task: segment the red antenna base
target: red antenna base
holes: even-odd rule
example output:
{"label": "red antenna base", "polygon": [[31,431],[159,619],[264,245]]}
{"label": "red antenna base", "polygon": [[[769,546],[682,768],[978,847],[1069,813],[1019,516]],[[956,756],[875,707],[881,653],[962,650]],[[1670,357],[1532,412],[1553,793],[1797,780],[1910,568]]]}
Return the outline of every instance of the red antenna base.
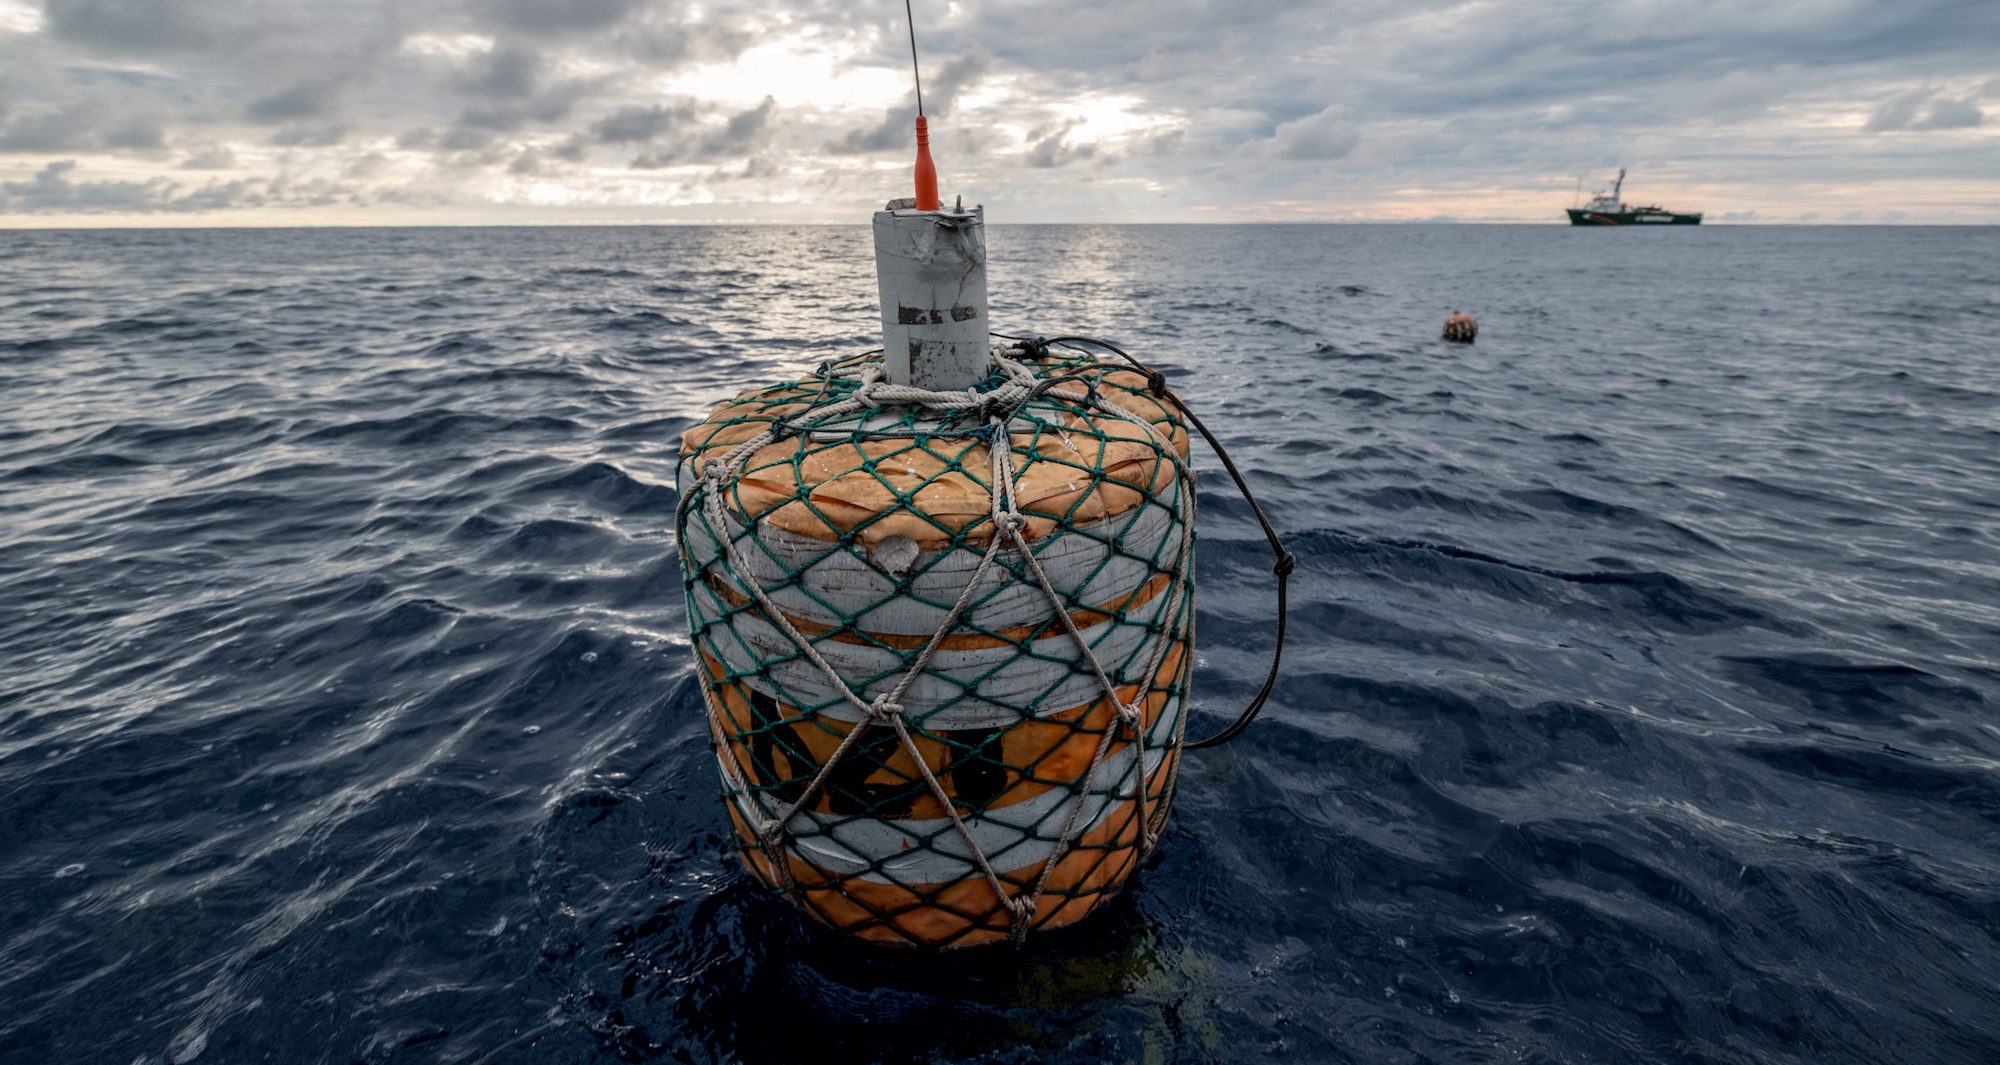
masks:
{"label": "red antenna base", "polygon": [[917,148],[914,177],[916,208],[921,211],[939,211],[940,203],[936,170],[929,151],[927,119],[921,114],[916,117],[915,124]]}

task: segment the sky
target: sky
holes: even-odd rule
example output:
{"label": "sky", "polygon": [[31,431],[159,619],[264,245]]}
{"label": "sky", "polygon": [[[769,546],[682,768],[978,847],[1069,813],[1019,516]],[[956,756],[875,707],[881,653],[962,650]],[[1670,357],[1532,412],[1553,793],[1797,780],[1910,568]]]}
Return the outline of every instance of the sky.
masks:
{"label": "sky", "polygon": [[[991,222],[1563,221],[1563,210],[1627,166],[1626,200],[1706,212],[1710,223],[2000,223],[2000,0],[1344,0],[1338,4],[1282,0],[918,0],[915,20],[942,191],[986,205]],[[863,0],[0,0],[0,227],[95,225],[301,225],[856,222],[908,189],[915,104],[903,4]]]}

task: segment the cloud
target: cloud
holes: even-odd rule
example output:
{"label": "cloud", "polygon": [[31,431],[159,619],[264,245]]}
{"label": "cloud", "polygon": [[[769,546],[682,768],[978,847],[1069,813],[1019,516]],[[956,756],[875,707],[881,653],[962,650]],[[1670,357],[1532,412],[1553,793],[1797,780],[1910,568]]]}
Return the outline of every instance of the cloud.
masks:
{"label": "cloud", "polygon": [[623,21],[643,5],[644,0],[487,0],[476,9],[511,29],[544,33],[566,33],[607,29]]}
{"label": "cloud", "polygon": [[49,32],[59,38],[123,54],[156,54],[205,48],[231,36],[229,27],[240,23],[241,5],[233,0],[44,0],[44,15]]}
{"label": "cloud", "polygon": [[698,108],[693,101],[684,100],[671,106],[657,104],[625,107],[594,123],[590,128],[591,137],[600,144],[627,144],[647,142],[695,122],[698,116]]}
{"label": "cloud", "polygon": [[708,11],[697,22],[659,16],[633,18],[618,27],[614,43],[621,54],[641,62],[648,71],[666,71],[699,62],[727,62],[747,49],[772,37],[770,10],[759,6],[743,14]]}
{"label": "cloud", "polygon": [[331,112],[336,104],[341,86],[333,80],[314,79],[300,82],[252,101],[245,109],[244,115],[249,121],[273,124],[321,117]]}
{"label": "cloud", "polygon": [[383,152],[375,151],[359,157],[346,164],[342,170],[342,177],[353,179],[366,179],[376,177],[390,168],[391,160]]}
{"label": "cloud", "polygon": [[277,132],[269,139],[272,145],[283,147],[332,147],[340,144],[347,138],[348,128],[344,123],[334,122],[287,127]]}
{"label": "cloud", "polygon": [[1917,127],[1923,129],[1964,129],[1981,127],[1984,120],[1984,112],[1973,100],[1940,99],[1934,103],[1929,114]]}
{"label": "cloud", "polygon": [[216,144],[199,149],[191,153],[178,164],[180,169],[193,170],[221,170],[234,168],[237,161],[234,151],[228,145]]}
{"label": "cloud", "polygon": [[322,179],[249,179],[225,182],[213,181],[191,189],[161,176],[142,181],[118,180],[77,181],[73,177],[78,163],[74,159],[51,162],[27,181],[0,183],[0,213],[187,213],[270,206],[322,206],[361,202],[352,190]]}
{"label": "cloud", "polygon": [[732,116],[725,123],[718,143],[726,147],[748,146],[761,138],[777,111],[777,102],[774,96],[767,95],[754,107]]}
{"label": "cloud", "polygon": [[118,180],[75,181],[76,161],[72,159],[51,162],[28,181],[0,183],[0,212],[37,213],[188,213],[264,207],[321,207],[337,205],[360,206],[367,201],[353,189],[328,179],[287,177],[210,181],[193,189],[161,176],[142,181]]}
{"label": "cloud", "polygon": [[748,153],[766,144],[778,106],[775,98],[767,95],[756,106],[734,113],[719,123],[706,120],[707,109],[693,99],[682,99],[669,104],[629,105],[591,123],[586,136],[574,137],[550,153],[557,158],[581,162],[592,145],[643,145],[648,149],[628,163],[634,169],[657,169]]}
{"label": "cloud", "polygon": [[29,181],[0,183],[0,209],[23,212],[53,211],[154,210],[170,196],[175,184],[159,177],[143,182],[122,181],[74,182],[68,177],[77,165],[74,159],[50,163]]}
{"label": "cloud", "polygon": [[467,152],[484,150],[494,144],[497,139],[495,132],[475,127],[462,125],[447,130],[444,135],[436,140],[435,145],[438,149],[447,152]]}
{"label": "cloud", "polygon": [[520,153],[508,167],[509,173],[521,176],[541,176],[552,171],[547,156],[539,150],[530,149]]}
{"label": "cloud", "polygon": [[517,99],[531,96],[539,86],[546,64],[542,55],[536,50],[517,45],[498,45],[473,59],[457,76],[456,81],[461,91],[476,96],[499,99]]}
{"label": "cloud", "polygon": [[116,150],[158,151],[166,147],[164,127],[150,118],[137,117],[105,129],[100,136],[100,144],[105,148]]}
{"label": "cloud", "polygon": [[[1935,90],[1921,89],[1897,94],[1884,103],[1871,117],[1864,128],[1870,132],[1946,130],[1976,128],[1983,124],[1985,114],[1973,98],[1957,99],[1936,96]],[[1923,108],[1926,103],[1930,104],[1928,111]]]}
{"label": "cloud", "polygon": [[39,4],[28,0],[0,0],[0,31],[21,34],[33,34],[41,31],[45,20]]}
{"label": "cloud", "polygon": [[1142,68],[1156,74],[1227,74],[1220,81],[1230,81],[1248,66],[1265,65],[1282,50],[1325,41],[1356,22],[1397,12],[1395,8],[1360,5],[1328,5],[1310,0],[1182,0],[1168,5],[1151,0],[1105,0],[1081,5],[1065,0],[1031,0],[982,12],[976,39],[989,42],[1007,66],[1061,76],[1063,72],[1100,71],[1112,81],[1125,81]]}
{"label": "cloud", "polygon": [[597,83],[579,80],[561,83],[536,94],[500,102],[470,106],[462,112],[456,123],[460,129],[497,133],[513,132],[534,124],[551,124],[565,119],[575,107],[598,88]]}
{"label": "cloud", "polygon": [[166,148],[166,128],[149,106],[116,97],[93,96],[75,99],[63,107],[20,117],[0,131],[0,152],[39,153],[78,151],[100,151],[154,153]]}
{"label": "cloud", "polygon": [[1921,104],[1931,95],[1927,89],[1899,94],[1892,98],[1876,111],[1865,126],[1866,131],[1877,132],[1907,129],[1915,119]]}
{"label": "cloud", "polygon": [[[837,141],[828,144],[826,149],[843,154],[884,152],[913,146],[917,95],[914,88],[904,101],[888,109],[876,124],[866,129],[851,131]],[[945,118],[952,114],[960,94],[978,84],[991,69],[993,60],[990,52],[976,48],[947,62],[927,84],[929,91],[924,94],[925,111],[930,118]]]}
{"label": "cloud", "polygon": [[1275,156],[1286,159],[1312,161],[1325,161],[1345,158],[1353,152],[1360,139],[1360,129],[1349,121],[1346,108],[1339,105],[1329,105],[1318,113],[1278,125],[1271,138],[1260,146]]}
{"label": "cloud", "polygon": [[655,169],[742,155],[760,148],[768,139],[771,123],[778,110],[776,98],[767,96],[756,106],[733,115],[718,126],[707,124],[687,135],[676,137],[666,145],[635,158],[628,164],[635,169]]}
{"label": "cloud", "polygon": [[1029,133],[1030,146],[1027,152],[1027,161],[1030,166],[1045,169],[1059,168],[1073,161],[1092,159],[1097,153],[1097,146],[1072,144],[1067,141],[1067,135],[1085,121],[1080,118],[1074,118],[1043,127]]}

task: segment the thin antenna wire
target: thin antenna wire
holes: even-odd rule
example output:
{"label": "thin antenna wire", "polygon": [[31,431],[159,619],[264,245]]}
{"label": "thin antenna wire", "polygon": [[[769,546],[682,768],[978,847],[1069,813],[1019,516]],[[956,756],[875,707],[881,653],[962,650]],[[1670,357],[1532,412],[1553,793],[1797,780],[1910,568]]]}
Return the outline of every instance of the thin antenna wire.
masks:
{"label": "thin antenna wire", "polygon": [[911,0],[905,0],[906,12],[906,17],[908,21],[912,56],[913,71],[916,87],[918,110],[918,116],[924,116],[924,110],[921,89],[921,78],[918,64],[916,40],[914,30],[914,17],[911,8]]}

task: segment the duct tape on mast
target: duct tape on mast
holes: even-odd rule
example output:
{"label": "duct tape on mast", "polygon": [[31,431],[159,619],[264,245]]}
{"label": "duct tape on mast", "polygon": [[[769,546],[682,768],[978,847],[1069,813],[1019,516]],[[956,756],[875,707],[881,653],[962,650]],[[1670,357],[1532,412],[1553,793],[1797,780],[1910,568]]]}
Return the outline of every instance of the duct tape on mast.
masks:
{"label": "duct tape on mast", "polygon": [[986,250],[982,206],[966,211],[917,211],[910,200],[898,200],[874,214],[873,227],[883,326],[884,369],[889,382],[940,391],[968,389],[985,379],[991,371],[985,264]]}

